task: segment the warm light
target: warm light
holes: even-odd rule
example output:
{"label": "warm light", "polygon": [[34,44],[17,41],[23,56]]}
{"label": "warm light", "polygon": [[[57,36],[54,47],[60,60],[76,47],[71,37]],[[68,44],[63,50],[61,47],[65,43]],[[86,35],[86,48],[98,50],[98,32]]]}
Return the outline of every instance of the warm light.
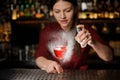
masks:
{"label": "warm light", "polygon": [[17,18],[17,14],[16,10],[13,10],[12,16],[12,20],[16,20]]}
{"label": "warm light", "polygon": [[45,14],[37,13],[35,15],[36,18],[42,18],[44,15]]}
{"label": "warm light", "polygon": [[97,19],[98,17],[97,13],[94,13],[94,18]]}
{"label": "warm light", "polygon": [[106,18],[110,17],[109,16],[108,12],[105,12],[104,17]]}
{"label": "warm light", "polygon": [[109,16],[110,19],[113,19],[114,18],[114,14],[112,13],[110,13]]}
{"label": "warm light", "polygon": [[86,19],[87,17],[86,18],[86,13],[84,12],[80,12],[78,16],[79,19]]}
{"label": "warm light", "polygon": [[93,19],[94,17],[94,13],[91,12],[90,15],[90,19]]}
{"label": "warm light", "polygon": [[24,12],[21,11],[20,14],[21,17],[24,16]]}
{"label": "warm light", "polygon": [[120,33],[120,27],[119,24],[116,28],[116,33]]}
{"label": "warm light", "polygon": [[95,25],[92,25],[91,28],[97,31],[97,29]]}

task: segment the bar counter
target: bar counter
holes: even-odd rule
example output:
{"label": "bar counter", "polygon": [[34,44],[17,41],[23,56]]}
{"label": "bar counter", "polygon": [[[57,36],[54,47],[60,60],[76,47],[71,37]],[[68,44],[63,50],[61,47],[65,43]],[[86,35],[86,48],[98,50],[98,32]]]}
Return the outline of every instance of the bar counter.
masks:
{"label": "bar counter", "polygon": [[115,69],[117,70],[64,70],[64,73],[56,74],[46,73],[45,71],[38,69],[33,69],[17,68],[12,68],[10,69],[1,69],[0,72],[0,80],[120,80],[120,70]]}

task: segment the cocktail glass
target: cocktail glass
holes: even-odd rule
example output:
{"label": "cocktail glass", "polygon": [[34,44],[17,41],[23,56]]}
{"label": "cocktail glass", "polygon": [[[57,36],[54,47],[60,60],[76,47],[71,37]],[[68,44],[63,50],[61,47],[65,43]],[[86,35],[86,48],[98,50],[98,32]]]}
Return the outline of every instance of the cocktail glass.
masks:
{"label": "cocktail glass", "polygon": [[66,50],[66,46],[65,46],[61,45],[63,46],[58,46],[54,48],[54,53],[57,58],[61,60],[63,57]]}

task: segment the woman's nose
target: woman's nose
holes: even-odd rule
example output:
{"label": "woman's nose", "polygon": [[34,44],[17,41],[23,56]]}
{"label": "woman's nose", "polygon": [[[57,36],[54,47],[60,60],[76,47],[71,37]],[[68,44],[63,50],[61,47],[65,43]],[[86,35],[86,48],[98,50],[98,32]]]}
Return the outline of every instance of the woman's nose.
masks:
{"label": "woman's nose", "polygon": [[66,16],[64,12],[63,13],[62,11],[60,16],[62,19],[66,18]]}

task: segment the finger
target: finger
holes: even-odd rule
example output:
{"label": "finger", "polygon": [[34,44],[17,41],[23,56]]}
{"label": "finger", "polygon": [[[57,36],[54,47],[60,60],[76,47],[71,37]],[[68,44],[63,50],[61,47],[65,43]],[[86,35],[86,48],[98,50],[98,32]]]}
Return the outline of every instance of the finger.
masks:
{"label": "finger", "polygon": [[54,68],[53,66],[53,68],[49,67],[48,69],[47,67],[47,71],[46,69],[47,73],[57,73],[57,72]]}
{"label": "finger", "polygon": [[58,72],[54,69],[51,73],[56,73]]}
{"label": "finger", "polygon": [[85,39],[85,35],[84,31],[82,31],[76,35],[75,40],[79,43],[80,43]]}
{"label": "finger", "polygon": [[88,32],[89,31],[85,30],[80,32],[82,33],[79,35],[79,41],[81,42],[86,39],[87,35],[88,37]]}
{"label": "finger", "polygon": [[54,69],[52,70],[48,70],[47,73],[56,73],[58,72]]}
{"label": "finger", "polygon": [[54,72],[54,66],[51,62],[51,64],[49,64],[46,68],[47,73],[52,73],[53,70]]}
{"label": "finger", "polygon": [[85,38],[81,43],[82,46],[89,44],[87,43],[92,44],[91,37],[89,34],[88,37]]}
{"label": "finger", "polygon": [[88,31],[88,37],[87,35],[88,41],[89,46],[91,43],[92,45],[92,37],[90,33]]}
{"label": "finger", "polygon": [[82,39],[81,43],[82,47],[84,45],[87,45],[88,41],[89,43],[91,39],[91,36],[88,30],[86,30],[86,33],[80,38],[82,38],[81,41]]}
{"label": "finger", "polygon": [[62,69],[61,65],[57,64],[56,63],[55,68],[58,73],[63,73],[63,67]]}
{"label": "finger", "polygon": [[87,38],[86,38],[80,43],[81,45],[81,47],[86,47],[87,43]]}
{"label": "finger", "polygon": [[76,36],[75,39],[79,44],[80,42],[79,37]]}
{"label": "finger", "polygon": [[93,44],[92,37],[90,35],[89,39],[88,44],[91,45]]}

